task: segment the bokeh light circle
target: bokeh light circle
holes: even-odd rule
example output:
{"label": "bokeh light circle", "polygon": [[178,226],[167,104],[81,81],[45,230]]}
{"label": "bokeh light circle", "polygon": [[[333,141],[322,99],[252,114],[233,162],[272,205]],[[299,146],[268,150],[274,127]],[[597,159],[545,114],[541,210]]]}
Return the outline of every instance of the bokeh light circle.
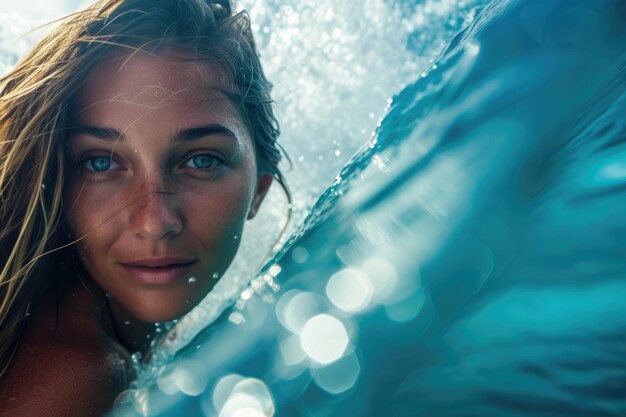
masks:
{"label": "bokeh light circle", "polygon": [[344,311],[351,313],[356,313],[365,309],[369,304],[373,292],[369,277],[360,270],[353,268],[346,268],[332,275],[327,284],[326,289],[326,293],[329,299],[335,306]]}
{"label": "bokeh light circle", "polygon": [[349,344],[349,337],[345,326],[339,319],[327,314],[320,314],[309,319],[302,331],[300,338],[301,346],[309,358],[321,364],[329,364],[341,358]]}

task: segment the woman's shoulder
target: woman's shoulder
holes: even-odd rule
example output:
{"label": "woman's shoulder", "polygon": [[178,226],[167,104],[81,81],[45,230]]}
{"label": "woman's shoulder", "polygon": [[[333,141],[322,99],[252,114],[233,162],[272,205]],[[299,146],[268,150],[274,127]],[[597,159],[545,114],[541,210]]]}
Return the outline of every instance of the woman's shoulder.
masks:
{"label": "woman's shoulder", "polygon": [[109,409],[118,393],[126,388],[128,381],[128,357],[124,350],[105,332],[99,316],[101,308],[84,289],[76,287],[67,292],[60,304],[48,300],[41,303],[28,320],[20,343],[7,371],[0,380],[0,416],[99,416]]}

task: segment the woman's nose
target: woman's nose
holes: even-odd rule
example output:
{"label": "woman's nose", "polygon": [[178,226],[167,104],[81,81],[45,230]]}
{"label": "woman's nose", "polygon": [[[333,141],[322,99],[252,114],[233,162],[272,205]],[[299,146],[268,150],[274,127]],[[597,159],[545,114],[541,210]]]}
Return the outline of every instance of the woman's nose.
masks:
{"label": "woman's nose", "polygon": [[183,229],[183,220],[179,211],[175,193],[155,190],[147,190],[142,193],[138,193],[137,200],[131,206],[131,228],[135,235],[148,240],[159,240],[174,236],[180,233]]}

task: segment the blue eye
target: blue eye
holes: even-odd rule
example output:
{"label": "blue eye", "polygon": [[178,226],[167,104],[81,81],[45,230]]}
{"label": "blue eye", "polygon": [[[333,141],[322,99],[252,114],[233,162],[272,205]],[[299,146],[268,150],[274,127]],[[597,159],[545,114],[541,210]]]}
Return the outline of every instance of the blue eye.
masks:
{"label": "blue eye", "polygon": [[89,158],[83,161],[83,166],[88,169],[92,171],[99,172],[105,172],[115,168],[119,165],[110,158],[112,157],[100,156]]}
{"label": "blue eye", "polygon": [[199,154],[192,157],[185,163],[185,167],[193,168],[198,169],[210,169],[215,167],[223,163],[221,159],[210,154]]}

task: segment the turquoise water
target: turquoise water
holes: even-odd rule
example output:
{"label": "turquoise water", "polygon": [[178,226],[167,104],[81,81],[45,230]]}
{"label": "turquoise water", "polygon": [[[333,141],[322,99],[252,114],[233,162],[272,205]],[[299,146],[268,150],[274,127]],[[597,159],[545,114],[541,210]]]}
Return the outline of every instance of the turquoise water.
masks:
{"label": "turquoise water", "polygon": [[[133,388],[120,398],[114,416],[523,416],[626,416],[626,215],[626,4],[620,0],[403,1],[396,4],[368,0],[353,8],[322,1],[314,9],[306,2],[256,2],[248,5],[260,37],[259,44],[285,110],[283,140],[296,165],[290,179],[301,205],[295,208],[300,227],[249,286],[238,290],[239,298],[221,314],[230,297],[227,292],[212,294],[214,303],[194,311],[161,340]],[[344,158],[359,149],[343,168]]]}
{"label": "turquoise water", "polygon": [[137,390],[128,393],[116,415],[325,416],[626,416],[626,273],[626,161],[626,47],[626,6],[620,1],[555,0],[550,2],[499,0],[486,5],[433,63],[413,75],[413,82],[393,97],[375,135],[342,170],[333,184],[324,192],[301,227],[233,306],[166,365],[168,346],[165,342]]}

